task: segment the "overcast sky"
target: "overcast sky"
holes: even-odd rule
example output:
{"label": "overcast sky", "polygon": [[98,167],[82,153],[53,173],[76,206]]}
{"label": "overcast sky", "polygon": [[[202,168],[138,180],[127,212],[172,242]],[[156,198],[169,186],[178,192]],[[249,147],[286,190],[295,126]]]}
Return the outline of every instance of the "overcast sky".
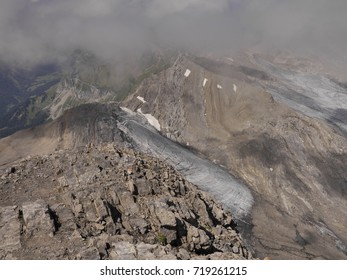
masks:
{"label": "overcast sky", "polygon": [[37,61],[49,59],[72,49],[84,48],[105,57],[116,56],[125,51],[138,52],[159,47],[171,47],[188,49],[192,51],[205,50],[220,51],[244,48],[292,48],[299,51],[314,50],[339,54],[345,51],[347,40],[347,0],[0,0],[0,58],[5,59],[15,59],[23,61]]}

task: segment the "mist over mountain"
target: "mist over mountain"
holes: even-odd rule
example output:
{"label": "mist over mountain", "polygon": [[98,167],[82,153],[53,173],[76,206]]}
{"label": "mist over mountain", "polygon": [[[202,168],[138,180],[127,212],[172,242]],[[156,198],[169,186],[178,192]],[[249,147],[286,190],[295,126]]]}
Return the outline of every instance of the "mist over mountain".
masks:
{"label": "mist over mountain", "polygon": [[75,49],[85,49],[105,58],[121,57],[126,54],[138,55],[146,51],[161,48],[185,49],[193,52],[200,51],[222,52],[256,47],[264,49],[287,48],[303,53],[320,53],[337,57],[342,55],[347,38],[345,11],[347,7],[346,1],[340,0],[327,1],[321,0],[286,1],[278,0],[218,0],[213,2],[206,0],[175,1],[163,0],[134,0],[130,1],[120,0],[113,1],[107,0],[96,1],[90,0],[57,1],[45,0],[30,1],[26,0],[3,0],[0,5],[0,57],[6,60],[29,63],[63,59],[67,53]]}

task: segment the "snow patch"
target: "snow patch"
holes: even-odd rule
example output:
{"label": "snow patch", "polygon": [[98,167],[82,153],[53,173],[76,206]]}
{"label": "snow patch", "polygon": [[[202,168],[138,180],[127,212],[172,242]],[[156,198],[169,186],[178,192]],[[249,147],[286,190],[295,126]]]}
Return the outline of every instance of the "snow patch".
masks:
{"label": "snow patch", "polygon": [[149,124],[153,126],[153,127],[159,131],[161,130],[161,127],[159,122],[153,115],[149,114],[144,114],[141,109],[141,108],[137,110],[137,112],[144,116],[147,120]]}
{"label": "snow patch", "polygon": [[143,97],[139,96],[137,96],[137,99],[141,101],[142,103],[146,103],[145,99]]}
{"label": "snow patch", "polygon": [[206,84],[208,80],[208,79],[205,78],[203,82],[203,86],[204,88]]}
{"label": "snow patch", "polygon": [[234,62],[234,60],[232,58],[228,57],[226,57],[226,59],[232,62]]}
{"label": "snow patch", "polygon": [[218,89],[222,89],[222,87],[219,83],[217,86]]}
{"label": "snow patch", "polygon": [[124,107],[120,107],[123,111],[131,115],[134,115],[135,114],[131,109]]}
{"label": "snow patch", "polygon": [[191,75],[191,70],[187,69],[185,72],[184,76],[187,77],[189,77],[190,73]]}
{"label": "snow patch", "polygon": [[233,89],[236,94],[237,88],[237,87],[234,83],[233,85]]}

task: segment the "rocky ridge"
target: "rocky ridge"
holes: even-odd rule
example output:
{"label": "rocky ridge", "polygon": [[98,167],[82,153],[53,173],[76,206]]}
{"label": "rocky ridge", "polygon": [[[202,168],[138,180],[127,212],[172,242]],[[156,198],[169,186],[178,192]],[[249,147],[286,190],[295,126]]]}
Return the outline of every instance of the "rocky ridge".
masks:
{"label": "rocky ridge", "polygon": [[1,238],[0,259],[247,259],[252,258],[251,253],[244,247],[242,239],[236,231],[233,217],[206,193],[199,190],[167,164],[157,159],[138,153],[131,149],[117,147],[112,144],[89,145],[71,150],[60,150],[45,156],[30,156],[0,171],[0,234]]}

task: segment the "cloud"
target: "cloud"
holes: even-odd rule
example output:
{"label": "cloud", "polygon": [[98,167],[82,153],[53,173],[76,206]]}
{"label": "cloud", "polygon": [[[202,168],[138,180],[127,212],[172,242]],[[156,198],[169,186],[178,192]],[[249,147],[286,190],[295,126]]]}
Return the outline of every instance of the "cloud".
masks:
{"label": "cloud", "polygon": [[219,51],[253,47],[268,48],[290,48],[298,50],[315,50],[323,52],[342,53],[347,42],[347,18],[344,13],[347,9],[347,0],[294,0],[290,1],[278,0],[124,0],[0,0],[0,58],[5,59],[13,59],[32,62],[56,58],[75,48],[84,48],[104,57],[116,56],[126,52],[141,52],[152,48],[165,47],[180,48],[196,51],[204,50]]}

